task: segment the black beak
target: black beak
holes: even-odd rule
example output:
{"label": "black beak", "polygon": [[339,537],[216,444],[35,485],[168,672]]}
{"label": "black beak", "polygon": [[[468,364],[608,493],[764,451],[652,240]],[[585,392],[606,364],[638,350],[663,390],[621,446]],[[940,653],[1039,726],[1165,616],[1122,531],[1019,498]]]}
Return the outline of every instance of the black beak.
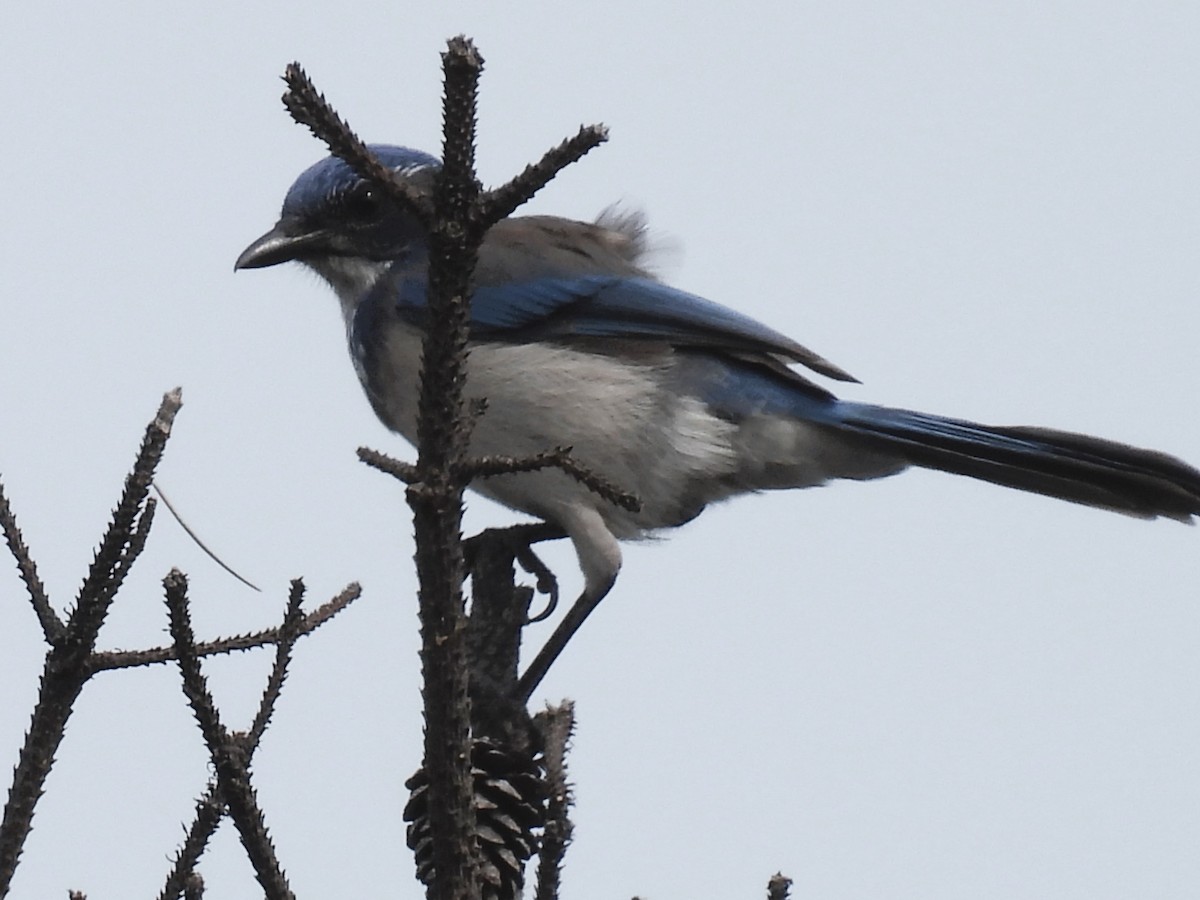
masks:
{"label": "black beak", "polygon": [[324,249],[327,245],[327,234],[320,230],[297,234],[290,233],[282,222],[251,243],[240,255],[235,263],[235,270],[267,267],[298,259],[313,251]]}

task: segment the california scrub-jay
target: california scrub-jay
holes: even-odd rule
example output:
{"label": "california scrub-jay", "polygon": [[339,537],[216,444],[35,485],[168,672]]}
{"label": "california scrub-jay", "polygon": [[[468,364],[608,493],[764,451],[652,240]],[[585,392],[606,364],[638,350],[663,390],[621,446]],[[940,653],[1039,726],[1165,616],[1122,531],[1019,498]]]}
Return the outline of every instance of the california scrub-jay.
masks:
{"label": "california scrub-jay", "polygon": [[[818,486],[831,479],[879,479],[916,464],[1148,519],[1163,516],[1187,522],[1200,513],[1200,472],[1172,456],[1078,434],[1031,427],[999,427],[842,400],[789,366],[798,364],[836,381],[855,381],[852,376],[789,338],[737,312],[663,284],[644,269],[644,222],[637,216],[605,212],[594,224],[548,216],[509,217],[488,231],[475,269],[466,396],[487,398],[487,410],[472,430],[471,454],[525,456],[568,445],[577,461],[642,501],[637,513],[616,507],[557,469],[492,477],[473,482],[474,491],[563,528],[574,544],[585,579],[584,594],[555,636],[565,641],[612,586],[622,561],[619,542],[682,524],[716,501],[752,491]],[[328,157],[304,171],[288,191],[276,226],[249,246],[235,262],[239,270],[299,260],[328,281],[340,301],[355,367],[370,403],[385,425],[415,443],[417,394],[426,303],[428,255],[425,235],[414,216],[391,204],[340,160]],[[377,157],[420,190],[430,190],[440,161],[413,149],[377,144]],[[536,660],[522,681],[531,690],[554,658]]]}

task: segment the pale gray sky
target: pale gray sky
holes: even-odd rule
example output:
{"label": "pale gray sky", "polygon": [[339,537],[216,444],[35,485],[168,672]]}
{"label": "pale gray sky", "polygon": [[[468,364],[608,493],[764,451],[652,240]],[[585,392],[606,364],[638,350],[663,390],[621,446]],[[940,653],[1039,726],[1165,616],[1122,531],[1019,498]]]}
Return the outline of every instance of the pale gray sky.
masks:
{"label": "pale gray sky", "polygon": [[[782,2],[709,8],[644,0],[598,4],[113,2],[6,4],[0,15],[0,77],[5,88],[4,213],[0,218],[0,475],[57,602],[72,597],[161,392],[182,384],[186,401],[160,478],[197,530],[267,592],[252,595],[219,571],[163,516],[104,633],[105,646],[139,647],[165,639],[159,579],[174,565],[191,574],[198,631],[214,636],[276,621],[291,577],[305,575],[316,603],[358,578],[367,591],[357,607],[301,647],[275,723],[256,759],[256,787],[298,896],[422,895],[403,844],[401,783],[420,760],[420,729],[410,525],[399,487],[355,461],[357,445],[410,452],[374,420],[347,361],[337,307],[328,290],[297,268],[232,274],[235,255],[274,221],[285,188],[322,148],[280,110],[282,67],[297,58],[365,138],[439,149],[439,50],[453,33],[473,35],[485,57],[479,161],[485,182],[498,183],[585,121],[609,124],[613,140],[544,191],[534,209],[587,218],[617,198],[645,208],[666,244],[664,273],[673,283],[766,320],[859,376],[843,395],[1002,424],[1054,425],[1162,449],[1200,464],[1197,247],[1200,242],[1200,8],[1180,2]],[[546,684],[544,697],[578,701],[576,842],[568,858],[564,897],[756,898],[777,869],[794,877],[796,898],[1195,898],[1200,884],[1200,530],[1120,517],[936,474],[913,473],[885,482],[743,499],[710,512],[666,541],[628,549],[619,585]],[[156,894],[208,767],[174,669],[104,675],[83,693],[13,889],[18,898],[61,896],[75,886],[95,900]],[[10,772],[34,696],[43,649],[12,565],[0,565],[0,770]],[[265,654],[207,666],[231,728],[247,723],[270,661]],[[213,898],[259,895],[228,825],[202,865]],[[514,516],[473,498],[469,526],[509,522]],[[549,554],[568,587],[578,587],[569,549]]]}

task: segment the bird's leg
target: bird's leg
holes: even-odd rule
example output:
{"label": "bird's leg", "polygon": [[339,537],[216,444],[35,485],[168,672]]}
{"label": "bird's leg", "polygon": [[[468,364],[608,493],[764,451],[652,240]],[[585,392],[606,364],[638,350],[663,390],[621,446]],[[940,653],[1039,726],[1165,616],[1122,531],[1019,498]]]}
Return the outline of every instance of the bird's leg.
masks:
{"label": "bird's leg", "polygon": [[621,566],[621,553],[619,543],[608,527],[600,511],[589,505],[580,505],[564,510],[562,525],[574,544],[584,578],[584,589],[518,681],[518,696],[526,702],[566,646],[588,617],[612,588]]}
{"label": "bird's leg", "polygon": [[570,608],[550,637],[538,652],[518,681],[518,696],[522,702],[527,702],[551,667],[589,615],[593,612],[610,589],[615,581],[615,577],[598,590],[588,587]]}
{"label": "bird's leg", "polygon": [[504,529],[490,529],[464,541],[465,568],[471,571],[482,542],[499,540],[506,546],[512,558],[537,579],[538,591],[550,596],[550,606],[545,612],[527,619],[526,624],[543,620],[553,612],[558,596],[557,582],[552,573],[531,550],[532,543],[570,536],[575,546],[585,578],[585,588],[518,681],[517,698],[522,704],[527,701],[582,624],[612,588],[620,568],[620,549],[616,540],[595,511],[585,508],[572,516],[570,525],[565,527],[549,522],[521,524]]}

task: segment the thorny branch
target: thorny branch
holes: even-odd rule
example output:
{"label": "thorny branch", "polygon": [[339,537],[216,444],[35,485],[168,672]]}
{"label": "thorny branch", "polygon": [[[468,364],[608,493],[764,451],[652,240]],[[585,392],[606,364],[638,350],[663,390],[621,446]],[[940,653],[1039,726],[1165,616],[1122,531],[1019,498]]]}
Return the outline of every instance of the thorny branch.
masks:
{"label": "thorny branch", "polygon": [[36,615],[42,627],[45,640],[51,645],[55,644],[61,639],[65,626],[53,608],[19,529],[2,485],[0,483],[0,527],[3,531],[7,545],[16,562],[22,579],[25,584]]}
{"label": "thorny branch", "polygon": [[[558,447],[531,456],[517,457],[494,455],[464,459],[453,469],[458,480],[464,488],[474,479],[533,472],[549,468],[557,468],[573,478],[603,499],[627,511],[636,512],[641,509],[641,501],[636,495],[622,490],[574,458],[570,447]],[[421,472],[418,467],[375,450],[363,447],[356,452],[362,462],[409,485],[420,484]]]}
{"label": "thorny branch", "polygon": [[[177,651],[184,692],[190,703],[213,762],[220,794],[265,895],[273,900],[292,900],[293,896],[274,849],[249,776],[249,757],[245,740],[239,735],[231,735],[223,726],[201,670],[191,626],[187,597],[187,579],[180,571],[174,569],[164,580],[171,632]],[[265,696],[272,702],[277,693],[269,690]],[[270,714],[259,711],[265,723]],[[293,614],[293,606],[289,604],[289,619]],[[291,651],[288,641],[284,655]]]}
{"label": "thorny branch", "polygon": [[535,900],[558,900],[562,866],[566,851],[573,837],[573,825],[568,815],[573,802],[572,787],[567,776],[566,756],[575,725],[574,704],[568,700],[556,707],[551,707],[538,714],[536,721],[543,735],[544,745],[543,753],[549,801],[546,824],[543,833],[539,854]]}
{"label": "thorny branch", "polygon": [[[302,612],[303,585],[294,581],[285,618],[280,626],[255,633],[196,644],[187,633],[172,646],[139,651],[95,651],[98,635],[115,595],[145,546],[153,521],[156,502],[147,494],[182,401],[178,389],[166,394],[153,421],[148,426],[135,464],[68,618],[64,623],[55,612],[6,498],[0,486],[0,526],[28,592],[48,645],[37,705],[16,767],[0,827],[0,898],[7,894],[25,841],[31,829],[33,814],[77,699],[85,684],[96,672],[176,660],[198,674],[200,657],[272,644],[276,645],[276,662],[254,723],[248,733],[223,735],[218,773],[247,764],[265,729],[280,692],[295,641],[324,624],[360,595],[359,585],[353,584],[332,600],[307,615]],[[191,871],[227,807],[237,822],[251,819],[253,795],[248,780],[219,794],[214,786],[198,804],[195,821],[162,896],[202,896],[202,881]],[[268,896],[285,897],[260,845],[246,847],[257,868],[268,872]],[[202,707],[208,737],[224,734],[211,703]],[[176,604],[185,603],[183,576],[173,572],[168,586]],[[194,697],[203,699],[194,678],[188,676]]]}
{"label": "thorny branch", "polygon": [[[252,725],[246,732],[236,732],[229,735],[227,743],[245,777],[245,785],[238,789],[244,792],[249,788],[249,773],[252,760],[276,706],[290,663],[292,650],[297,640],[330,618],[332,613],[316,618],[317,614],[334,606],[341,609],[358,595],[357,585],[352,586],[332,601],[307,616],[303,616],[301,606],[304,595],[304,584],[298,579],[293,581],[283,623],[275,629],[276,658]],[[182,893],[186,896],[189,886],[199,877],[194,870],[209,841],[226,813],[230,809],[223,785],[219,780],[209,784],[205,793],[197,802],[193,820],[158,900],[174,900]],[[256,841],[265,838],[265,829],[260,832],[252,818],[251,839]],[[268,840],[267,846],[256,851],[259,858],[271,858],[273,851]],[[192,654],[198,661],[201,644],[192,644]],[[172,658],[181,659],[179,647],[172,647]],[[178,591],[178,586],[173,583],[168,591]],[[213,754],[214,767],[218,767],[218,759]]]}
{"label": "thorny branch", "polygon": [[569,475],[606,501],[630,512],[638,512],[641,508],[641,501],[636,495],[626,492],[575,460],[570,447],[560,447],[528,457],[487,456],[465,461],[458,472],[465,484],[476,477],[493,477],[506,474],[536,471],[547,468],[557,468]]}
{"label": "thorny branch", "polygon": [[141,451],[134,469],[126,481],[125,490],[114,513],[111,524],[103,539],[77,597],[76,604],[67,622],[68,641],[74,643],[74,638],[91,636],[85,647],[77,644],[77,649],[85,654],[93,649],[94,641],[112,600],[137,556],[141,552],[153,516],[154,504],[147,502],[150,484],[155,470],[162,457],[172,424],[181,404],[181,392],[177,389],[165,396],[156,418],[147,428]]}
{"label": "thorny branch", "polygon": [[581,126],[578,133],[545,153],[541,160],[527,167],[517,176],[501,187],[488,192],[482,197],[480,217],[483,222],[494,223],[506,218],[527,202],[562,170],[579,160],[608,139],[608,129],[602,125]]}
{"label": "thorny branch", "polygon": [[408,485],[413,485],[419,482],[420,478],[417,467],[410,463],[405,462],[369,448],[361,447],[356,451],[359,459],[367,465],[393,477]]}
{"label": "thorny branch", "polygon": [[97,637],[116,592],[144,546],[153,515],[153,503],[148,500],[149,484],[163,453],[175,417],[182,403],[179,389],[165,395],[153,421],[148,425],[132,472],[126,478],[124,490],[78,594],[76,603],[65,623],[57,619],[6,501],[0,504],[0,520],[50,647],[46,654],[38,698],[13,777],[0,826],[0,897],[7,895],[23,846],[31,829],[34,811],[57,753],[76,700],[93,671],[91,661]]}
{"label": "thorny branch", "polygon": [[159,895],[157,900],[175,900],[186,893],[187,886],[192,879],[198,877],[194,869],[224,816],[225,810],[217,783],[212,782],[208,786],[203,796],[197,801],[192,823],[189,828],[182,846],[176,854],[173,866]]}
{"label": "thorny branch", "polygon": [[[135,651],[98,651],[93,655],[91,665],[94,671],[152,665],[178,660],[177,649],[173,646],[167,646]],[[197,643],[195,649],[196,655],[200,658],[246,650],[282,643],[283,625],[246,634]],[[304,615],[297,626],[297,637],[308,635],[328,621],[361,596],[361,587],[353,582],[334,598],[316,609]]]}

